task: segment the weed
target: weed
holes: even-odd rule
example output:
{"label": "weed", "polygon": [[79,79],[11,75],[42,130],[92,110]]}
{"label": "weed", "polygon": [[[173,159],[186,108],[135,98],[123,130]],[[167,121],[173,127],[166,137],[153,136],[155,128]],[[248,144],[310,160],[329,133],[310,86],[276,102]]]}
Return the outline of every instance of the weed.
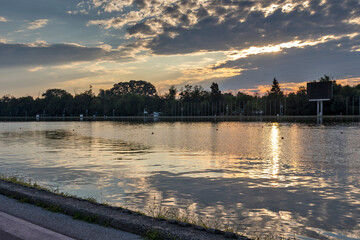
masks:
{"label": "weed", "polygon": [[16,176],[9,176],[4,174],[0,174],[0,180],[4,180],[5,181],[15,183],[24,186],[30,187],[41,190],[52,191],[48,188],[44,187],[37,184],[36,181],[32,182],[34,181],[30,178],[26,180],[24,177]]}
{"label": "weed", "polygon": [[162,240],[164,239],[159,232],[160,231],[154,230],[150,230],[146,232],[145,238],[148,240]]}
{"label": "weed", "polygon": [[30,203],[30,200],[27,198],[22,198],[18,200],[19,202],[24,203]]}
{"label": "weed", "polygon": [[96,223],[98,221],[99,217],[95,215],[90,216],[86,215],[81,212],[77,212],[73,215],[73,219],[86,221],[87,222],[92,223]]}
{"label": "weed", "polygon": [[107,202],[101,202],[101,205],[108,206],[109,206],[111,205]]}
{"label": "weed", "polygon": [[[147,215],[148,215],[155,218],[169,220],[175,220],[179,222],[189,223],[192,224],[200,226],[206,228],[211,228],[220,229],[220,227],[225,225],[218,219],[209,219],[198,216],[195,215],[188,210],[181,210],[173,208],[162,206],[162,203],[155,204],[155,203],[150,206],[148,206],[146,211]],[[234,229],[234,227],[233,226],[232,230],[232,232],[237,233]]]}
{"label": "weed", "polygon": [[86,200],[93,203],[98,203],[96,199],[92,197],[86,197],[88,198],[83,198]]}
{"label": "weed", "polygon": [[52,205],[44,208],[47,210],[53,212],[63,212],[62,208],[60,206]]}
{"label": "weed", "polygon": [[145,235],[145,239],[148,240],[162,240],[167,239],[174,240],[178,240],[180,239],[170,234],[168,234],[165,238],[164,235],[157,230],[153,229],[148,231],[147,232]]}
{"label": "weed", "polygon": [[255,234],[254,240],[296,240],[296,237],[286,237],[272,233],[268,233],[264,234],[264,233],[259,232]]}

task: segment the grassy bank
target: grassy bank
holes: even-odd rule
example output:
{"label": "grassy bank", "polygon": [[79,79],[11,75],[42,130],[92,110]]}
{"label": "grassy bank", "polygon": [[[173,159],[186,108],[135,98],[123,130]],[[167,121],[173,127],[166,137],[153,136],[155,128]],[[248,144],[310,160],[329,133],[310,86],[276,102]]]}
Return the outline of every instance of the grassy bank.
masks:
{"label": "grassy bank", "polygon": [[227,238],[248,240],[250,239],[231,232],[227,232],[211,228],[207,228],[188,222],[184,222],[184,218],[170,219],[166,216],[166,212],[163,208],[154,210],[155,216],[150,216],[138,211],[134,211],[120,207],[109,206],[108,204],[96,202],[94,198],[82,198],[39,185],[33,180],[22,177],[14,176],[10,176],[2,174],[0,177],[0,194],[19,200],[21,202],[33,204],[50,211],[64,213],[71,216],[76,219],[111,227],[141,235],[148,239],[215,239],[227,239]]}
{"label": "grassy bank", "polygon": [[[173,225],[177,225],[185,229],[192,228],[201,232],[206,232],[210,234],[223,236],[227,238],[240,239],[250,239],[243,236],[239,232],[239,227],[241,226],[235,224],[227,225],[220,230],[220,226],[225,226],[218,221],[211,221],[207,219],[198,218],[189,214],[181,214],[174,209],[170,209],[159,205],[155,205],[149,208],[146,214],[144,212],[134,211],[120,207],[112,207],[105,203],[98,203],[95,199],[90,197],[86,198],[82,198],[77,196],[61,192],[57,189],[41,186],[31,179],[22,177],[0,174],[0,180],[28,188],[39,190],[39,191],[54,194],[63,197],[90,203],[96,205],[120,210],[128,214],[153,218],[158,222],[165,222]],[[69,211],[61,204],[55,204],[50,201],[40,201],[33,197],[14,194],[12,195],[6,194],[9,196],[25,203],[30,203],[38,206],[50,211],[64,213],[70,215],[75,219],[77,219],[106,226],[110,226],[114,225],[111,219],[105,217],[100,214],[96,214],[86,211]],[[142,232],[142,235],[147,239],[181,239],[174,235],[163,232],[157,228],[152,228]],[[254,239],[291,239],[269,234],[265,235],[255,234]]]}

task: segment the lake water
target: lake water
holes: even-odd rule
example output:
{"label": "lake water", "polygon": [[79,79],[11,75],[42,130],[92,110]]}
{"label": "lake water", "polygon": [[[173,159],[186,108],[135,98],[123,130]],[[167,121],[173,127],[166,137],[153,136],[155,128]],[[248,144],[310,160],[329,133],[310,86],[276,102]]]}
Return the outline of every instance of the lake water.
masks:
{"label": "lake water", "polygon": [[293,236],[304,239],[360,239],[360,123],[344,123],[325,125],[298,123],[244,122],[168,122],[146,123],[112,122],[0,122],[0,172],[30,177],[38,182],[78,196],[95,198],[99,201],[148,212],[159,210],[160,206],[178,212],[185,217],[203,219],[208,223],[230,227],[250,236],[264,236],[269,233],[279,236]]}

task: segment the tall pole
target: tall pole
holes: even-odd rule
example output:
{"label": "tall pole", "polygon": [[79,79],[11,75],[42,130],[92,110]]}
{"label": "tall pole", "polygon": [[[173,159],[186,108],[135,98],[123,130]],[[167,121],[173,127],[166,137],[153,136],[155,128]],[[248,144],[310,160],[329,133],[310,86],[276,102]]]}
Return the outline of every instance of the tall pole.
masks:
{"label": "tall pole", "polygon": [[265,98],[265,107],[264,112],[265,114],[263,115],[267,115],[267,100]]}
{"label": "tall pole", "polygon": [[355,104],[353,103],[355,103],[354,99],[354,95],[353,97],[352,100],[352,114],[354,117],[355,113]]}
{"label": "tall pole", "polygon": [[319,101],[317,101],[317,116],[321,115],[320,114],[319,109]]}
{"label": "tall pole", "polygon": [[321,106],[321,116],[323,116],[323,101],[320,102]]}
{"label": "tall pole", "polygon": [[323,101],[317,101],[317,115],[318,117],[323,116]]}

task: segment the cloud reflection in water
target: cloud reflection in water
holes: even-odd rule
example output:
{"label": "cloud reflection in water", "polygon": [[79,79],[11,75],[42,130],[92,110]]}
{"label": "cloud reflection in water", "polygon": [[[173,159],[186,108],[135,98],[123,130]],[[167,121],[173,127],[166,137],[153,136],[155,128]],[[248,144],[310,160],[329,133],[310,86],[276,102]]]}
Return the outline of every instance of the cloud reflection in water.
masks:
{"label": "cloud reflection in water", "polygon": [[229,223],[235,223],[245,232],[253,235],[254,231],[293,234],[317,238],[330,238],[329,233],[350,237],[360,237],[360,209],[359,205],[360,193],[360,166],[359,141],[354,141],[360,133],[357,124],[323,126],[283,123],[250,123],[234,122],[212,123],[156,123],[136,124],[112,122],[88,122],[48,123],[0,123],[0,165],[8,171],[23,173],[45,183],[57,186],[63,191],[84,196],[92,196],[102,201],[138,209],[145,209],[160,203],[165,206],[174,207],[185,213],[216,218]]}

